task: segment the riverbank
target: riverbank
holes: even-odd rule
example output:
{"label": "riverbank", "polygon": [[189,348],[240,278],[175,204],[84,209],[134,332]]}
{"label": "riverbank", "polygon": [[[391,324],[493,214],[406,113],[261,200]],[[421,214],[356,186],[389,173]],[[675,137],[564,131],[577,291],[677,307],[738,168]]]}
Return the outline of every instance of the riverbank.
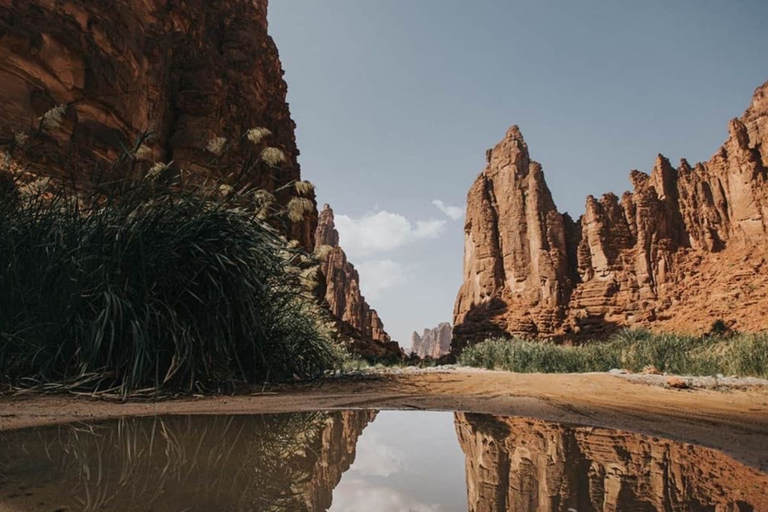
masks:
{"label": "riverbank", "polygon": [[365,374],[296,385],[274,387],[248,395],[192,397],[170,400],[117,402],[88,397],[64,395],[28,395],[0,397],[0,430],[82,421],[87,422],[126,416],[147,416],[173,414],[249,414],[348,409],[397,409],[442,410],[484,413],[502,416],[532,417],[555,422],[617,429],[692,443],[721,450],[732,457],[764,471],[768,469],[768,388],[756,385],[748,389],[722,390],[697,389],[679,390],[633,382],[619,375],[603,374],[518,374],[461,368],[448,368]]}

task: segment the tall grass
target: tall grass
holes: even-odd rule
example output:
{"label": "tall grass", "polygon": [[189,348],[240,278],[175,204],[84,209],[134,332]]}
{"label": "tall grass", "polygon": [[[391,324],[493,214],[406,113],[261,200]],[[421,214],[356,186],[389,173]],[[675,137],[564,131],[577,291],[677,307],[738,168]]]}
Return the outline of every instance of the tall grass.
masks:
{"label": "tall grass", "polygon": [[299,274],[291,269],[286,242],[271,228],[246,210],[217,204],[192,194],[166,194],[144,199],[100,202],[89,208],[78,207],[64,196],[4,204],[0,212],[0,379],[16,387],[65,382],[71,388],[127,393],[143,389],[209,390],[233,382],[270,382],[319,375],[334,362],[328,339],[318,321],[319,309],[301,286]]}
{"label": "tall grass", "polygon": [[516,338],[512,339],[491,339],[465,349],[459,360],[462,365],[527,373],[565,373],[602,372],[617,368],[638,372],[650,366],[664,372],[685,375],[732,375],[768,377],[768,333],[702,337],[668,334],[656,334],[643,330],[623,330],[604,342],[593,342],[578,346],[565,346]]}

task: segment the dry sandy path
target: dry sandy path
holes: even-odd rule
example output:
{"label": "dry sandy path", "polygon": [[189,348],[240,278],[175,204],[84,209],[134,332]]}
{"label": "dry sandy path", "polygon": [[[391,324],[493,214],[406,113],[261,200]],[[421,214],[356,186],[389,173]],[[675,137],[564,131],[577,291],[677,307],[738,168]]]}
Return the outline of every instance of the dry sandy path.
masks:
{"label": "dry sandy path", "polygon": [[768,388],[743,391],[675,390],[638,384],[607,374],[559,375],[525,374],[459,369],[445,372],[415,372],[361,379],[343,379],[323,381],[314,384],[279,387],[268,392],[244,396],[189,398],[156,402],[138,401],[119,403],[89,398],[62,395],[50,396],[0,397],[0,430],[4,430],[66,422],[89,421],[125,416],[140,416],[166,414],[245,414],[357,408],[451,410],[509,416],[533,417],[556,422],[606,427],[693,443],[721,450],[738,460],[768,472]]}

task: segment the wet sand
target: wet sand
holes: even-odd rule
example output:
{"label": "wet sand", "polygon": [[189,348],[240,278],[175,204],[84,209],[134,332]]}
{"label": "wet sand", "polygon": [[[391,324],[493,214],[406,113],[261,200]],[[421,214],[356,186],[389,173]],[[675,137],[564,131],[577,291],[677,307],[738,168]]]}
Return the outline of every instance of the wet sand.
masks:
{"label": "wet sand", "polygon": [[277,387],[249,395],[189,398],[159,401],[133,401],[122,403],[86,397],[65,395],[43,396],[0,396],[0,431],[58,423],[89,421],[126,416],[142,416],[176,414],[250,414],[321,410],[358,409],[398,409],[445,410],[536,418],[561,423],[619,429],[696,444],[721,450],[733,458],[763,471],[768,471],[768,389],[718,391],[708,390],[675,390],[635,383],[617,376],[605,374],[563,375],[517,374],[466,369],[446,371],[426,371],[355,378],[332,379],[309,384]]}

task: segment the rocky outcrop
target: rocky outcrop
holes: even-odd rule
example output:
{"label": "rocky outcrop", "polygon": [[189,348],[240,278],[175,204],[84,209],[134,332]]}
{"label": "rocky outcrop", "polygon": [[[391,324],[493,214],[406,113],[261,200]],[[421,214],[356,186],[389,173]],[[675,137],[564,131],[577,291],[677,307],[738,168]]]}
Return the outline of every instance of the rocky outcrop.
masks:
{"label": "rocky outcrop", "polygon": [[576,222],[557,211],[539,165],[530,159],[527,146],[517,126],[488,154],[488,165],[469,191],[465,229],[464,282],[458,294],[454,312],[454,337],[457,351],[467,343],[494,335],[523,335],[541,337],[598,337],[624,326],[646,326],[656,329],[696,332],[706,331],[715,319],[725,319],[741,330],[768,330],[768,318],[758,313],[768,308],[768,166],[768,82],[756,91],[751,105],[742,118],[731,121],[729,139],[710,161],[692,166],[683,160],[677,170],[659,154],[650,175],[634,170],[629,176],[634,190],[620,197],[610,193],[599,198],[587,197],[585,214]]}
{"label": "rocky outcrop", "polygon": [[591,427],[566,427],[538,420],[521,418],[500,418],[484,415],[456,413],[455,424],[460,445],[466,456],[468,507],[469,512],[586,511],[660,511],[669,512],[697,510],[747,511],[768,510],[768,475],[741,464],[715,450],[631,433]]}
{"label": "rocky outcrop", "polygon": [[[216,180],[244,182],[274,194],[279,204],[286,205],[299,194],[288,184],[299,179],[294,129],[286,99],[286,86],[277,50],[267,31],[267,0],[128,0],[117,2],[86,0],[59,2],[44,0],[0,0],[0,104],[3,114],[0,124],[0,145],[25,172],[90,185],[123,177],[141,178],[157,163],[172,164],[170,171],[193,183]],[[285,232],[311,250],[317,211],[313,207],[300,222],[286,221]],[[266,165],[259,157],[268,146],[280,150],[285,161]],[[125,175],[113,176],[115,161],[131,152],[136,160],[121,170]],[[151,130],[152,136],[134,153],[137,137]]]}
{"label": "rocky outcrop", "polygon": [[360,290],[360,277],[353,264],[349,262],[344,251],[339,245],[339,234],[335,227],[333,210],[327,203],[320,213],[316,234],[316,245],[315,252],[321,262],[321,269],[325,286],[325,300],[332,314],[339,320],[342,333],[351,339],[351,349],[368,358],[399,358],[402,354],[400,347],[386,332],[377,312],[368,305]]}
{"label": "rocky outcrop", "polygon": [[443,322],[439,324],[435,329],[424,329],[421,336],[416,331],[412,335],[412,345],[411,352],[422,359],[426,358],[437,359],[449,353],[451,344],[452,334],[452,324]]}

